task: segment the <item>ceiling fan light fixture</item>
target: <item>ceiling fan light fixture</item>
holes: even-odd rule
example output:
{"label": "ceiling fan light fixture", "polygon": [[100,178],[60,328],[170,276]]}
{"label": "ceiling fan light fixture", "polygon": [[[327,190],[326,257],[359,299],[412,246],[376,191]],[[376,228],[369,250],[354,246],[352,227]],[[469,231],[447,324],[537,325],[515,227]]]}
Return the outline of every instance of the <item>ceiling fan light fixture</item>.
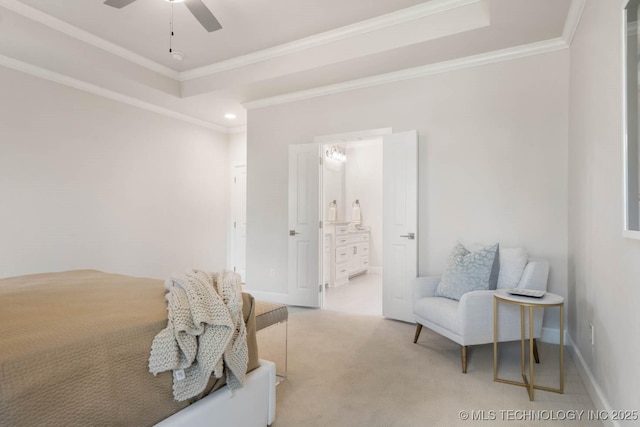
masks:
{"label": "ceiling fan light fixture", "polygon": [[[175,3],[184,3],[187,8],[191,13],[199,22],[203,26],[207,32],[213,32],[222,29],[221,25],[202,0],[164,0],[172,5]],[[137,0],[105,0],[103,4],[119,9],[124,7],[136,1]]]}

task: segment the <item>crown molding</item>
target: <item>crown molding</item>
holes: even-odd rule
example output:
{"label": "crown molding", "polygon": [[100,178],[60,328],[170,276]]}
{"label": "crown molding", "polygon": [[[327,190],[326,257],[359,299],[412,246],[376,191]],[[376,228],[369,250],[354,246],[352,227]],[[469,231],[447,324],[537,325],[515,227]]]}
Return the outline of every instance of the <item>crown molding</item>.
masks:
{"label": "crown molding", "polygon": [[487,0],[434,0],[325,32],[276,46],[190,70],[179,72],[158,63],[61,20],[16,0],[0,0],[0,5],[27,18],[40,23],[74,38],[165,76],[181,82],[257,63],[363,34],[369,32],[401,24],[461,7],[483,2]]}
{"label": "crown molding", "polygon": [[578,27],[586,4],[586,0],[572,0],[565,23],[563,30],[562,36],[561,36],[568,46],[570,46],[572,42]]}
{"label": "crown molding", "polygon": [[52,16],[27,5],[17,0],[0,0],[0,6],[4,7],[27,18],[40,23],[70,36],[76,39],[98,48],[153,71],[175,80],[179,80],[180,73],[122,47],[101,38]]}
{"label": "crown molding", "polygon": [[4,7],[25,17],[68,35],[76,39],[113,54],[131,62],[181,82],[249,65],[352,37],[372,31],[389,27],[461,7],[486,1],[487,0],[434,0],[414,6],[301,39],[258,51],[187,71],[179,72],[158,63],[99,37],[25,4],[17,0],[0,0],[0,6]]}
{"label": "crown molding", "polygon": [[0,54],[0,65],[5,67],[76,89],[146,110],[155,113],[222,133],[228,133],[228,129],[220,125],[181,113],[129,96],[89,83],[21,61]]}
{"label": "crown molding", "polygon": [[179,81],[185,81],[249,65],[305,50],[311,48],[342,40],[369,32],[401,24],[453,9],[486,1],[484,0],[433,0],[421,4],[352,24],[304,38],[223,61],[183,72],[179,76]]}
{"label": "crown molding", "polygon": [[242,104],[247,110],[276,105],[355,90],[413,79],[478,66],[529,56],[565,49],[569,46],[562,38],[555,38],[549,40],[508,48],[458,59],[406,69],[379,75],[291,93],[247,102]]}

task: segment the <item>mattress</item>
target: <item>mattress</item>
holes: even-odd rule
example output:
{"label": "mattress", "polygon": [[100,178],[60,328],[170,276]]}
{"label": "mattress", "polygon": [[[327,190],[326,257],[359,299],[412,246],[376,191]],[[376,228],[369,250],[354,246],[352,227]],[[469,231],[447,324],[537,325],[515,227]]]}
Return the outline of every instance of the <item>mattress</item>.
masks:
{"label": "mattress", "polygon": [[[89,270],[24,276],[0,280],[0,426],[148,426],[156,423],[224,385],[224,380],[211,379],[204,393],[189,401],[178,402],[173,399],[171,371],[153,376],[148,370],[148,360],[152,340],[159,331],[166,327],[167,317],[164,281],[132,277]],[[253,297],[243,293],[243,312],[247,328],[249,355],[248,371],[259,365],[255,335],[255,318]]]}

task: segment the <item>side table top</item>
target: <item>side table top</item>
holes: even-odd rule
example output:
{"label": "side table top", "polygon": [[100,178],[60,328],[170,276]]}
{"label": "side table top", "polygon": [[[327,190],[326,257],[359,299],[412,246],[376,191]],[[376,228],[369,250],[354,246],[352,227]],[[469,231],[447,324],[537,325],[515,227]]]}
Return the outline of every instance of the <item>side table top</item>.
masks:
{"label": "side table top", "polygon": [[509,293],[504,289],[499,289],[495,291],[494,296],[498,299],[523,305],[550,306],[560,305],[564,303],[564,298],[559,295],[547,292],[546,292],[544,296],[540,298],[513,295]]}

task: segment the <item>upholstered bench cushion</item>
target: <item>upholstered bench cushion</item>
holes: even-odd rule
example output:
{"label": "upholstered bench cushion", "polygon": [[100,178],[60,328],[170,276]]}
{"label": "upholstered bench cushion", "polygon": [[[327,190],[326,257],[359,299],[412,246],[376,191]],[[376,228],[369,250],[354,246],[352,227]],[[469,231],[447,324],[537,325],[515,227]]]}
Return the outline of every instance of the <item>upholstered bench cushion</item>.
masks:
{"label": "upholstered bench cushion", "polygon": [[256,327],[256,331],[258,331],[272,325],[288,320],[288,310],[286,305],[278,303],[256,300],[255,303]]}

